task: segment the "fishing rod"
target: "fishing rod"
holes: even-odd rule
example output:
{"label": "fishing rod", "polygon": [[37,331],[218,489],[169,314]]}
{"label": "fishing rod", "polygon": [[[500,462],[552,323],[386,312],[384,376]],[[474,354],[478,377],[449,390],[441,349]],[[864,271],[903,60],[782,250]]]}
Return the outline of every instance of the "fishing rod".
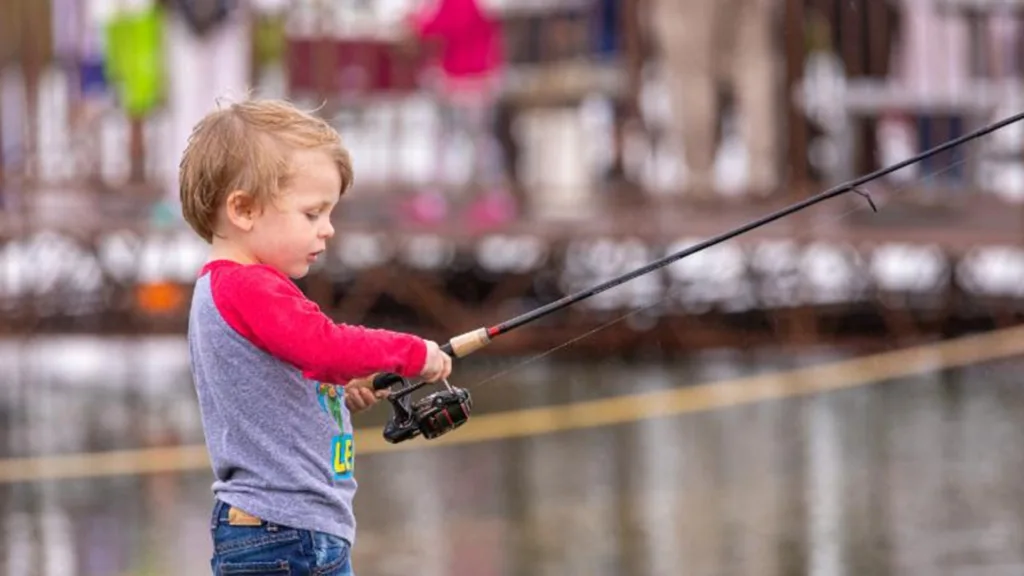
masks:
{"label": "fishing rod", "polygon": [[[951,140],[904,160],[841,184],[731,230],[693,245],[587,289],[581,290],[492,326],[478,328],[453,337],[441,346],[442,351],[456,359],[463,358],[486,346],[496,338],[570,306],[706,249],[827,200],[851,191],[865,198],[872,210],[878,211],[870,195],[858,189],[863,185],[947,150],[996,131],[1024,119],[1023,112],[1006,118]],[[435,438],[463,425],[468,419],[473,406],[468,390],[451,386],[445,379],[444,389],[413,403],[410,394],[428,383],[410,384],[398,374],[384,373],[369,377],[375,390],[392,389],[388,398],[394,412],[383,430],[386,441],[397,443],[422,435],[428,439]]]}

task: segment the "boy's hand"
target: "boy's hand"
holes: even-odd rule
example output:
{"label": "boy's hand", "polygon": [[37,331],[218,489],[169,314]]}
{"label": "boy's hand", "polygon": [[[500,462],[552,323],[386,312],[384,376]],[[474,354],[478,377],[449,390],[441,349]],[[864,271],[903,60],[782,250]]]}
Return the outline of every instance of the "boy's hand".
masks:
{"label": "boy's hand", "polygon": [[351,413],[357,413],[365,410],[387,397],[390,391],[385,389],[385,390],[374,391],[372,387],[372,381],[351,381],[344,389],[345,404]]}
{"label": "boy's hand", "polygon": [[426,362],[419,376],[428,382],[435,382],[447,378],[451,372],[451,357],[444,353],[436,343],[429,340],[425,340],[427,348]]}

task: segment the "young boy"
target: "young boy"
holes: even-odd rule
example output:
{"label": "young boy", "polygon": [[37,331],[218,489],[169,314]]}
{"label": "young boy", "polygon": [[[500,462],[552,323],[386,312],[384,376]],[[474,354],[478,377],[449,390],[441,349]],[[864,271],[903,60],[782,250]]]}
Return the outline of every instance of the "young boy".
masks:
{"label": "young boy", "polygon": [[213,249],[195,284],[188,331],[192,370],[215,480],[212,487],[215,499],[211,526],[214,552],[211,564],[214,574],[240,573],[344,575],[352,573],[349,557],[356,530],[352,504],[357,484],[353,477],[354,451],[350,413],[378,401],[368,384],[350,382],[383,371],[435,381],[448,377],[452,360],[433,342],[400,333],[335,324],[288,279],[303,277],[334,233],[329,214],[353,181],[351,161],[336,132],[328,124],[281,101],[244,101],[208,115],[195,126],[180,164],[180,192],[184,218]]}

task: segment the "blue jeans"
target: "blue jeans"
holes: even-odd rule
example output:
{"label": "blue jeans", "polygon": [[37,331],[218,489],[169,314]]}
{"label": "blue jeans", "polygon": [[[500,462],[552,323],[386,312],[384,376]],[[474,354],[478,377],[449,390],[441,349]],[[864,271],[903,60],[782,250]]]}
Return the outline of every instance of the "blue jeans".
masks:
{"label": "blue jeans", "polygon": [[212,572],[216,576],[224,576],[236,574],[255,575],[303,576],[353,576],[350,558],[350,543],[346,540],[332,535],[282,526],[249,517],[248,521],[229,523],[230,505],[216,499],[211,520],[211,529],[214,551],[211,561]]}

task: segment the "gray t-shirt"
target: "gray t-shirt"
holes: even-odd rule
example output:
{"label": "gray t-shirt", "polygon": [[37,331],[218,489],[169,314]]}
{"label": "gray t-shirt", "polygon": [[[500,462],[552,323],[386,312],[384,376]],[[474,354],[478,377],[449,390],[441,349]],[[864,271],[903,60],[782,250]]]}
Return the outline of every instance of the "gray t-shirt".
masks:
{"label": "gray t-shirt", "polygon": [[336,535],[354,544],[356,523],[351,505],[358,485],[354,477],[355,452],[352,424],[341,387],[321,382],[343,383],[384,370],[410,376],[420,373],[426,350],[418,337],[333,323],[284,276],[267,266],[215,261],[205,266],[195,284],[188,329],[192,372],[214,476],[213,493],[221,500],[272,523]]}

